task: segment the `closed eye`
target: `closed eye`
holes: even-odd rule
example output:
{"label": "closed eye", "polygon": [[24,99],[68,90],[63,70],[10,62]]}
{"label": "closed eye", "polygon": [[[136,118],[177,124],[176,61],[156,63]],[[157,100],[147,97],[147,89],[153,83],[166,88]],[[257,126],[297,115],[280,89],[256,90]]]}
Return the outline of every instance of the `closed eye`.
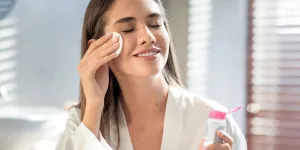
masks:
{"label": "closed eye", "polygon": [[150,25],[150,27],[154,28],[158,28],[162,26],[163,25]]}
{"label": "closed eye", "polygon": [[[149,25],[149,27],[154,28],[159,28],[163,25],[157,24],[159,25]],[[133,32],[135,29],[133,28],[132,29],[121,31],[125,33]]]}
{"label": "closed eye", "polygon": [[127,33],[134,31],[134,29],[128,29],[130,30],[125,30],[122,32]]}

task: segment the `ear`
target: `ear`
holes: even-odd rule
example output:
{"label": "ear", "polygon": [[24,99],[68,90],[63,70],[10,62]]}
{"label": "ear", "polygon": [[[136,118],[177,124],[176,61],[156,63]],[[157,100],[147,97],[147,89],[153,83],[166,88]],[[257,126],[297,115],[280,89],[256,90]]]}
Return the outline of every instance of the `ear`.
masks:
{"label": "ear", "polygon": [[94,39],[92,39],[88,41],[88,48],[93,42],[97,41]]}

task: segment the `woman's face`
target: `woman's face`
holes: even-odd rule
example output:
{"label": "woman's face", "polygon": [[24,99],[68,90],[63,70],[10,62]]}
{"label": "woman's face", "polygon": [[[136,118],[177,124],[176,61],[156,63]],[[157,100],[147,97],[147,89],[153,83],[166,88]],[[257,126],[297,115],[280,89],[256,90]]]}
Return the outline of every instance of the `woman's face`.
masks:
{"label": "woman's face", "polygon": [[150,77],[155,75],[161,72],[165,65],[168,57],[169,44],[170,42],[169,35],[164,25],[164,19],[161,10],[157,4],[154,0],[116,0],[111,8],[106,14],[106,19],[107,23],[104,30],[106,34],[112,32],[117,32],[121,34],[123,39],[123,48],[121,53],[118,57],[113,60],[109,62],[109,66],[113,72],[117,76],[129,76]]}

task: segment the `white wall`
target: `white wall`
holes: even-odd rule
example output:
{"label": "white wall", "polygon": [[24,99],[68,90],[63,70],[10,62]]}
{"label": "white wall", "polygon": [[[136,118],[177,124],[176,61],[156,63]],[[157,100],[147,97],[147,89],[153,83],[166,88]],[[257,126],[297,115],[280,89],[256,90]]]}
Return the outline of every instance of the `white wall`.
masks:
{"label": "white wall", "polygon": [[57,106],[62,105],[62,101],[78,99],[79,82],[79,78],[77,74],[77,66],[80,56],[80,47],[81,29],[84,12],[88,2],[88,0],[35,0],[16,1],[18,2],[10,16],[17,21],[17,43],[16,47],[17,53],[16,58],[17,66],[16,71],[17,75],[16,80],[17,86],[16,91],[17,97],[13,103],[22,104],[32,104],[53,105]]}

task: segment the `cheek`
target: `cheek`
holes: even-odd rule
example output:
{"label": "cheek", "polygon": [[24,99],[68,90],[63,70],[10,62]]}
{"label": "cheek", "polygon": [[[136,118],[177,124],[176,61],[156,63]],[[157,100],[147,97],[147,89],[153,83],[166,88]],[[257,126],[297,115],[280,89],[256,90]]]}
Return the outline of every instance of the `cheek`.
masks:
{"label": "cheek", "polygon": [[132,54],[133,50],[134,51],[136,44],[136,39],[132,33],[131,35],[129,34],[125,35],[122,35],[123,39],[123,46],[121,56],[122,57],[128,56],[128,55]]}
{"label": "cheek", "polygon": [[159,30],[155,30],[154,33],[157,34],[157,35],[160,40],[166,42],[164,43],[169,43],[170,39],[169,34],[167,31],[165,26],[161,27]]}
{"label": "cheek", "polygon": [[120,56],[122,55],[120,54],[121,55],[116,58],[112,60],[108,63],[109,67],[115,75],[117,74],[121,74],[119,73],[123,71],[120,70],[122,70],[124,63],[124,57]]}
{"label": "cheek", "polygon": [[168,52],[170,43],[170,40],[168,32],[165,30],[161,31],[156,35],[158,35],[156,39],[157,41],[158,46],[160,47],[167,52]]}
{"label": "cheek", "polygon": [[118,70],[125,66],[127,64],[123,62],[128,62],[135,48],[135,39],[129,36],[122,36],[123,38],[123,45],[122,50],[120,54],[117,58],[114,59],[109,62],[109,67],[114,70],[118,69]]}

